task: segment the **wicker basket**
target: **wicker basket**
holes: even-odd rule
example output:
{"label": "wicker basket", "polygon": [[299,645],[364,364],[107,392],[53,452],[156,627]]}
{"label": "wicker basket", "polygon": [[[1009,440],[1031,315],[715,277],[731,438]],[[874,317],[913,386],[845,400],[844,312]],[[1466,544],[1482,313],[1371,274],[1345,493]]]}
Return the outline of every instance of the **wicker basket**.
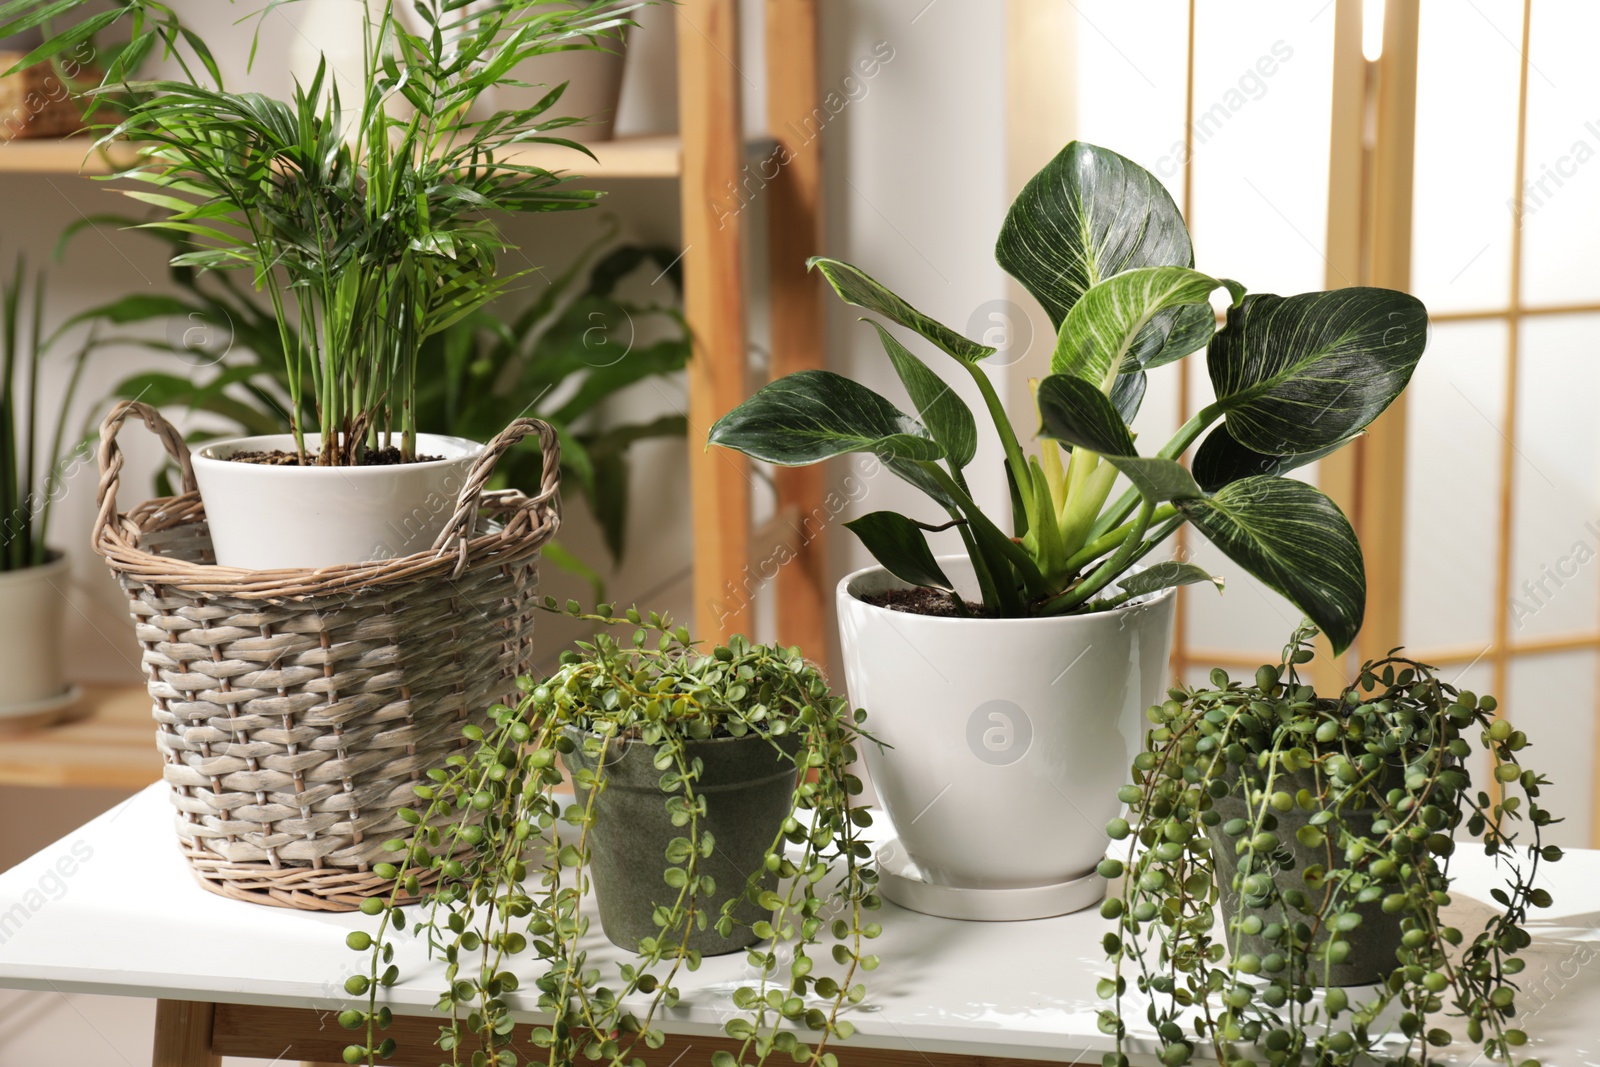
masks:
{"label": "wicker basket", "polygon": [[[346,911],[388,886],[370,867],[388,858],[382,843],[403,835],[397,811],[415,802],[412,784],[462,746],[461,727],[516,691],[512,680],[529,669],[539,549],[559,527],[559,450],[553,429],[539,421],[520,418],[490,443],[472,470],[446,528],[430,551],[396,559],[312,570],[242,570],[214,565],[205,518],[182,437],[153,407],[123,401],[101,425],[99,507],[93,542],[129,596],[183,852],[204,887],[235,899],[309,910]],[[129,416],[140,417],[181,467],[184,492],[117,514],[116,497],[124,458],[115,438]],[[540,494],[482,491],[499,456],[529,433],[537,433],[544,452]],[[481,516],[492,520],[483,533],[474,531]]]}

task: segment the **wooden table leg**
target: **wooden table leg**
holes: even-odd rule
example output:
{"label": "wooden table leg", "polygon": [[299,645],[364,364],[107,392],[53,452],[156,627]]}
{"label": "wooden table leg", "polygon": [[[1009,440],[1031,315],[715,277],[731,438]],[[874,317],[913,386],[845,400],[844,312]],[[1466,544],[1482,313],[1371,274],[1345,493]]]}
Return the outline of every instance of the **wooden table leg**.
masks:
{"label": "wooden table leg", "polygon": [[209,1003],[157,1000],[152,1067],[221,1067],[221,1058],[213,1051],[212,1034],[214,1005]]}

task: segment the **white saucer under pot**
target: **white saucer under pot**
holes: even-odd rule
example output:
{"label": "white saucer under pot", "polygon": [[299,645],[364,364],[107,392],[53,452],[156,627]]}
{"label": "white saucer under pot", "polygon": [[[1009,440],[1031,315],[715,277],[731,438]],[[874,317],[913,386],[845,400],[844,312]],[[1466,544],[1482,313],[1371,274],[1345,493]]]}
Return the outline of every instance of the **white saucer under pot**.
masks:
{"label": "white saucer under pot", "polygon": [[[1007,920],[1038,918],[1090,907],[1103,897],[1104,882],[1093,872],[1108,847],[1104,828],[1123,808],[1117,796],[1141,743],[1145,709],[1165,698],[1175,599],[1171,589],[1114,610],[1085,615],[1020,619],[943,618],[892,611],[860,599],[906,584],[876,566],[847,575],[838,585],[837,602],[849,697],[868,712],[867,729],[887,746],[863,745],[868,771],[897,836],[878,851],[884,896],[910,909],[953,918]],[[972,567],[963,555],[940,558],[945,574],[976,600]]]}

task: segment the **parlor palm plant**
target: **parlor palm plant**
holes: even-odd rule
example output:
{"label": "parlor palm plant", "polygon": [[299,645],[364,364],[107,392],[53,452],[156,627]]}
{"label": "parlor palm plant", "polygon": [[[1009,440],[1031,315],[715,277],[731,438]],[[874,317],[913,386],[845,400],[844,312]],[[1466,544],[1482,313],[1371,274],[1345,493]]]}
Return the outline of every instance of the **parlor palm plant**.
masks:
{"label": "parlor palm plant", "polygon": [[[448,1],[415,5],[425,32],[412,33],[386,0],[366,18],[359,99],[342,99],[325,64],[286,101],[228,90],[211,49],[161,0],[120,0],[109,10],[87,15],[84,0],[0,3],[0,36],[42,25],[52,32],[19,66],[55,57],[120,22],[131,31],[133,45],[116,53],[92,99],[115,95],[127,104],[127,117],[100,127],[100,144],[127,138],[143,144],[137,164],[115,176],[130,196],[164,213],[148,226],[185,236],[199,246],[174,256],[176,266],[245,271],[270,300],[284,351],[298,463],[357,466],[392,445],[406,461],[416,458],[418,362],[427,341],[493,299],[519,276],[498,276],[495,259],[507,242],[487,213],[567,210],[589,207],[600,194],[567,188],[560,174],[514,161],[515,149],[536,142],[580,147],[557,132],[580,120],[553,113],[564,87],[558,85],[530,106],[473,118],[473,105],[498,85],[515,84],[511,72],[521,61],[546,52],[588,47],[625,24],[626,4],[548,0],[503,0],[471,7]],[[157,46],[179,63],[184,79],[136,82],[131,76]],[[321,451],[307,450],[307,409],[313,411]]]}
{"label": "parlor palm plant", "polygon": [[[625,390],[646,381],[663,387],[686,366],[692,346],[680,305],[681,268],[669,247],[616,243],[618,224],[609,218],[602,233],[548,283],[477,310],[429,337],[419,356],[431,372],[419,384],[416,402],[419,424],[475,440],[487,440],[518,416],[550,422],[560,443],[563,497],[582,496],[597,523],[611,563],[620,563],[626,550],[633,447],[642,442],[684,436],[686,419],[677,413],[639,419],[612,417],[607,407]],[[130,345],[182,360],[182,364],[142,368],[111,385],[110,396],[203,415],[205,425],[189,430],[185,439],[195,447],[222,436],[282,434],[292,421],[283,335],[268,306],[235,283],[233,275],[173,266],[170,293],[132,292],[80,312],[74,319],[101,327],[103,343]],[[489,489],[538,485],[543,457],[537,439],[518,443],[499,460]],[[560,539],[544,546],[543,559],[588,581],[597,597],[605,595],[599,553]],[[631,282],[663,278],[664,302],[640,299]],[[169,463],[155,472],[157,494],[172,495],[175,465]],[[154,233],[177,254],[191,247],[178,235]],[[97,217],[94,222],[136,227],[139,219]],[[313,397],[302,396],[301,418],[314,420]],[[70,228],[62,241],[92,226],[85,219]]]}

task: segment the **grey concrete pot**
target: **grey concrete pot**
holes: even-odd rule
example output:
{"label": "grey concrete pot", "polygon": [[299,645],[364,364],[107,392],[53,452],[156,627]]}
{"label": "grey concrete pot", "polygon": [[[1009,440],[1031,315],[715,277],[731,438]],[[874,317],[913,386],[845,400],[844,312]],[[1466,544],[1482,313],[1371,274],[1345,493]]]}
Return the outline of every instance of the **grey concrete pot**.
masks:
{"label": "grey concrete pot", "polygon": [[[1346,936],[1352,950],[1343,963],[1331,966],[1328,979],[1331,986],[1371,985],[1383,980],[1398,964],[1396,953],[1401,944],[1400,916],[1383,913],[1380,900],[1353,906],[1363,922]],[[1248,818],[1246,802],[1235,793],[1214,801],[1222,822],[1208,830],[1214,855],[1224,923],[1229,925],[1238,912],[1239,898],[1231,887],[1241,859],[1235,851],[1238,840],[1222,832],[1221,825],[1234,818]],[[1296,839],[1296,831],[1309,824],[1313,812],[1295,807],[1289,812],[1276,812],[1278,837],[1294,855],[1294,869],[1280,871],[1274,879],[1281,893],[1292,889],[1304,891],[1313,900],[1319,899],[1322,891],[1306,886],[1302,872],[1314,864],[1328,865],[1327,847],[1307,848]],[[1281,949],[1260,935],[1239,935],[1237,947],[1230,939],[1228,947],[1263,958]],[[1346,825],[1359,834],[1369,833],[1375,811],[1347,812]],[[1291,794],[1314,785],[1310,773],[1304,771],[1285,777],[1283,787]],[[1281,914],[1275,909],[1251,909],[1266,923],[1281,921]],[[1310,917],[1290,907],[1291,916],[1310,922]],[[1318,944],[1327,939],[1324,934],[1316,939]],[[1320,982],[1320,972],[1310,977]]]}
{"label": "grey concrete pot", "polygon": [[[749,925],[771,916],[751,901],[740,902],[734,913],[739,924],[726,939],[714,929],[724,903],[744,891],[748,874],[758,869],[789,812],[797,773],[792,761],[780,756],[767,739],[751,736],[688,743],[688,757],[700,759],[704,768],[696,790],[707,800],[700,831],[712,833],[716,847],[701,869],[715,879],[717,893],[696,903],[708,916],[707,928],[691,930],[688,947],[708,957],[738,951],[758,942]],[[595,803],[595,821],[590,833],[591,871],[602,927],[609,941],[634,951],[642,938],[660,934],[652,918],[656,905],[671,905],[678,891],[665,883],[666,851],[671,839],[687,836],[687,827],[674,827],[665,806],[669,795],[659,787],[662,772],[653,766],[655,747],[631,740],[608,745],[604,758],[605,785]],[[584,755],[578,731],[568,733],[581,747],[562,759],[570,774],[580,767],[595,771],[595,762]],[[575,785],[578,803],[587,803],[587,791]],[[791,753],[799,748],[798,738],[788,746]]]}

